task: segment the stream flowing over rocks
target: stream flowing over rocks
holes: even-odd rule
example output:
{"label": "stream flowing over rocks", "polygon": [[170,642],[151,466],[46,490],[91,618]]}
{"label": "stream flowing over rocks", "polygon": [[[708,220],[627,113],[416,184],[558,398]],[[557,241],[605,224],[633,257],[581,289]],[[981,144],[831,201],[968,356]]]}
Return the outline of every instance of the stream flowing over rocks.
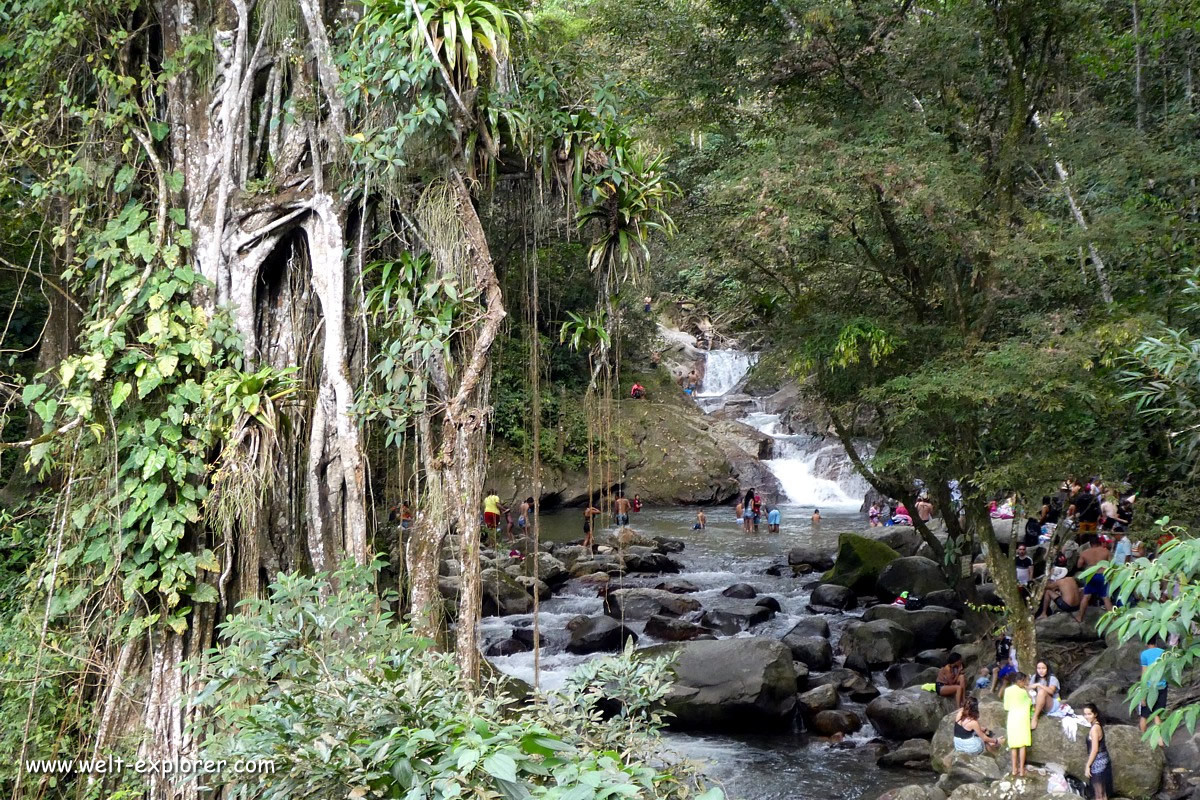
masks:
{"label": "stream flowing over rocks", "polygon": [[[911,528],[868,528],[857,486],[807,474],[808,488],[798,488],[772,458],[763,463],[778,477],[783,498],[821,498],[822,521],[811,522],[813,503],[781,502],[781,533],[744,533],[731,505],[706,508],[708,528],[695,531],[696,507],[655,506],[633,514],[629,527],[617,528],[599,520],[594,553],[581,546],[582,512],[570,509],[542,515],[537,576],[533,574],[533,543],[525,539],[484,554],[482,643],[488,657],[502,674],[553,691],[577,665],[633,644],[641,654],[674,656],[674,684],[664,703],[671,716],[665,744],[678,755],[698,760],[734,799],[835,798],[855,800],[1045,800],[1050,797],[1044,773],[1019,781],[1005,781],[1007,750],[994,756],[956,757],[950,737],[953,702],[924,689],[952,651],[962,654],[969,682],[994,659],[993,646],[964,620],[964,607]],[[1138,646],[1105,641],[1096,635],[1094,613],[1081,625],[1061,614],[1038,624],[1040,650],[1054,665],[1068,703],[1096,702],[1105,714],[1119,797],[1199,800],[1200,737],[1178,732],[1170,747],[1153,752],[1139,740],[1124,694],[1138,675]],[[1067,741],[1059,719],[1043,718],[1028,756],[1032,767],[1060,764],[1069,776],[1082,777],[1083,743]],[[1004,729],[1003,711],[984,692],[983,723],[998,732]],[[453,560],[445,563],[440,587],[448,599],[457,595]],[[534,673],[532,594],[538,594],[539,671]],[[926,599],[920,610],[890,605],[905,590]],[[701,395],[698,401],[717,414],[729,408]],[[719,386],[736,392],[738,381],[721,372]],[[635,481],[628,482],[627,494],[641,491]],[[977,593],[985,598],[994,593],[986,584]]]}

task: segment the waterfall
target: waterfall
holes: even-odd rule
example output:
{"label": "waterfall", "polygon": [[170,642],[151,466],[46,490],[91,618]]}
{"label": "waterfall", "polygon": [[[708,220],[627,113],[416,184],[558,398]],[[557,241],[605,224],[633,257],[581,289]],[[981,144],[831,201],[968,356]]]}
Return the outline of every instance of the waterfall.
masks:
{"label": "waterfall", "polygon": [[741,421],[773,438],[773,458],[762,462],[778,480],[789,503],[802,506],[850,508],[857,509],[868,487],[867,483],[854,469],[840,443],[813,436],[789,434],[781,429],[779,415],[757,412],[746,415]]}
{"label": "waterfall", "polygon": [[757,360],[755,355],[729,349],[725,350],[708,350],[705,363],[705,372],[699,397],[719,397],[729,392],[738,384]]}

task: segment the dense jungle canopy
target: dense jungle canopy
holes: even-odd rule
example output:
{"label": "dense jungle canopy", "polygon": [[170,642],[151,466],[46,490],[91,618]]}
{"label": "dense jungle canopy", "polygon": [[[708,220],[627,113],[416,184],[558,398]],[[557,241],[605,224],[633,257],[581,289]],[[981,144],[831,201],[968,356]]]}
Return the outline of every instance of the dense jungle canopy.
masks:
{"label": "dense jungle canopy", "polygon": [[[321,648],[358,630],[341,621],[283,668],[271,664],[305,623],[271,616],[272,643],[239,626],[238,603],[286,596],[317,619],[322,606],[365,620],[354,667],[388,673],[364,708],[381,711],[428,636],[444,655],[443,692],[420,712],[444,720],[470,704],[501,728],[504,712],[468,688],[481,672],[476,624],[481,603],[478,517],[487,473],[503,463],[586,474],[589,490],[619,483],[613,448],[632,448],[617,402],[635,380],[662,394],[679,390],[653,356],[656,327],[642,306],[699,309],[723,334],[761,353],[751,380],[796,379],[850,447],[864,437],[879,443],[860,465],[878,491],[913,503],[919,478],[949,507],[948,481],[959,480],[967,513],[950,524],[949,550],[991,535],[986,504],[1000,492],[1038,496],[1067,476],[1101,475],[1142,492],[1143,516],[1194,525],[1200,428],[1200,121],[1195,83],[1200,7],[1194,0],[553,0],[229,0],[3,0],[0,4],[0,318],[0,788],[15,797],[200,796],[198,786],[117,778],[59,783],[15,769],[24,758],[122,751],[152,757],[196,750],[250,728],[241,700],[273,696],[281,720],[298,713],[268,680],[292,669],[297,696],[320,704]],[[635,749],[588,765],[600,783],[628,780],[648,796],[693,796],[704,788],[644,765]],[[534,750],[621,748],[619,734],[545,708]],[[331,766],[276,796],[326,796],[322,786],[360,786]],[[452,541],[462,590],[451,604],[438,592],[439,562]],[[544,781],[506,755],[485,767],[509,783]],[[405,786],[411,772],[363,769],[362,787]],[[412,504],[412,529],[389,525],[389,508]],[[387,647],[405,656],[382,668],[371,657]],[[214,675],[225,675],[216,696],[195,697]],[[398,634],[387,612],[412,623]]]}

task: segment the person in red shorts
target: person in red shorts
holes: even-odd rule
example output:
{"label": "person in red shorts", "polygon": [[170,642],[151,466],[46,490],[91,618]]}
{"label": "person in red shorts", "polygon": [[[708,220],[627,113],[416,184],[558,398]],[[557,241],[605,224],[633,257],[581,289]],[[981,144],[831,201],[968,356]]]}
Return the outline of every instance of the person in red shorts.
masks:
{"label": "person in red shorts", "polygon": [[489,489],[484,500],[484,527],[494,531],[498,531],[501,517],[501,501],[494,489]]}

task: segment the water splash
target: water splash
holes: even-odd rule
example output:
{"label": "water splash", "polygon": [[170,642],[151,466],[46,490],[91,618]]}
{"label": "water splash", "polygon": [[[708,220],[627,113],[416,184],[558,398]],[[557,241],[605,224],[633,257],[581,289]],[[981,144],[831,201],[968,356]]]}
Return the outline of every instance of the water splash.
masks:
{"label": "water splash", "polygon": [[705,373],[698,397],[718,397],[728,393],[740,382],[757,360],[757,355],[730,349],[722,350],[708,350],[705,363]]}

